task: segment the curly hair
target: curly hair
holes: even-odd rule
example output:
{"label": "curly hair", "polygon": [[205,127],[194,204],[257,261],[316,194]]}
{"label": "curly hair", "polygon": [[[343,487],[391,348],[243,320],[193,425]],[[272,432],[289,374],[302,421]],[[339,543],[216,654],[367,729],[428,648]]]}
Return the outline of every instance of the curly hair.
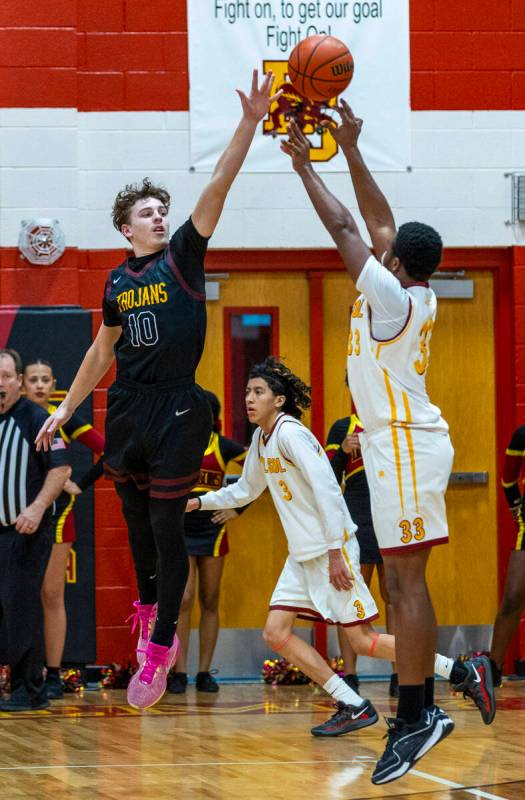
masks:
{"label": "curly hair", "polygon": [[120,232],[123,225],[129,222],[129,217],[131,209],[137,201],[151,197],[156,198],[169,210],[171,199],[169,192],[162,185],[155,185],[147,176],[142,180],[142,184],[127,184],[117,195],[114,202],[112,210],[112,219],[114,227]]}
{"label": "curly hair", "polygon": [[398,257],[410,277],[416,280],[426,281],[437,269],[441,260],[443,243],[439,233],[432,227],[420,222],[409,222],[400,226],[392,245],[393,255]]}
{"label": "curly hair", "polygon": [[269,356],[261,363],[254,365],[249,371],[249,379],[258,378],[265,380],[274,395],[284,395],[286,399],[283,408],[284,412],[298,419],[302,417],[303,411],[311,407],[311,387],[308,386],[287,367],[275,357]]}

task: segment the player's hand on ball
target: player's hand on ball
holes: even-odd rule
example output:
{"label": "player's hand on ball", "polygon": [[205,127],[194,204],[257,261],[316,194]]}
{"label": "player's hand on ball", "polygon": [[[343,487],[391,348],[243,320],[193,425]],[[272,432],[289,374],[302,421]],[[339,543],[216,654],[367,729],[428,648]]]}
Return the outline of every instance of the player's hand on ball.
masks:
{"label": "player's hand on ball", "polygon": [[358,139],[362,129],[363,120],[355,116],[351,108],[345,100],[341,99],[340,104],[334,108],[341,117],[340,125],[335,126],[331,123],[323,122],[322,125],[328,128],[331,134],[343,151],[346,148],[353,148],[357,146]]}
{"label": "player's hand on ball", "polygon": [[62,403],[54,413],[49,416],[44,423],[39,431],[35,440],[36,450],[39,451],[43,448],[46,452],[50,449],[55,438],[56,431],[68,421],[72,415]]}
{"label": "player's hand on ball", "polygon": [[251,90],[248,96],[241,90],[236,90],[240,99],[243,111],[244,117],[253,121],[258,122],[267,115],[270,105],[282,94],[282,90],[273,95],[270,94],[274,79],[273,72],[270,71],[264,76],[260,89],[258,85],[258,69],[253,70]]}
{"label": "player's hand on ball", "polygon": [[281,142],[281,150],[291,157],[293,169],[297,170],[310,163],[310,144],[308,140],[297,123],[292,119],[288,126],[288,140]]}
{"label": "player's hand on ball", "polygon": [[185,508],[186,513],[188,513],[199,509],[200,507],[200,502],[199,498],[192,498],[187,501],[186,510]]}
{"label": "player's hand on ball", "polygon": [[329,578],[330,582],[338,591],[351,589],[353,583],[351,575],[340,549],[328,550],[329,558]]}

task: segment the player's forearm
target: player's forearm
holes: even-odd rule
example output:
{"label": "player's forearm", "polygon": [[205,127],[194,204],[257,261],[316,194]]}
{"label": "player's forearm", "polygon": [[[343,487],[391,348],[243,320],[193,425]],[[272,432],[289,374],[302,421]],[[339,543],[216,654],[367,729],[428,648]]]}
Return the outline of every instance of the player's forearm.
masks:
{"label": "player's forearm", "polygon": [[357,227],[355,221],[349,211],[329,190],[310,164],[307,164],[298,169],[298,174],[320,219],[330,235],[335,241],[339,233],[345,228],[350,232],[357,232]]}
{"label": "player's forearm", "polygon": [[252,497],[249,486],[245,481],[243,485],[239,486],[240,480],[236,484],[226,487],[214,492],[207,492],[199,497],[201,504],[200,508],[203,510],[210,510],[233,509],[244,506],[251,502],[257,495]]}
{"label": "player's forearm", "polygon": [[395,229],[395,220],[389,204],[367,166],[357,145],[352,147],[343,147],[343,151],[347,161],[360,213],[364,220],[370,235],[378,227]]}
{"label": "player's forearm", "polygon": [[257,122],[243,117],[240,122],[230,142],[217,163],[210,183],[219,191],[226,195],[243,164],[252,143],[257,127]]}
{"label": "player's forearm", "polygon": [[93,390],[104,376],[110,367],[114,357],[113,352],[99,347],[96,340],[88,350],[82,362],[70,388],[62,404],[72,414],[83,401]]}
{"label": "player's forearm", "polygon": [[64,489],[64,485],[71,474],[71,468],[68,464],[60,467],[56,467],[52,469],[47,473],[43,486],[31,505],[40,506],[43,512],[48,508]]}

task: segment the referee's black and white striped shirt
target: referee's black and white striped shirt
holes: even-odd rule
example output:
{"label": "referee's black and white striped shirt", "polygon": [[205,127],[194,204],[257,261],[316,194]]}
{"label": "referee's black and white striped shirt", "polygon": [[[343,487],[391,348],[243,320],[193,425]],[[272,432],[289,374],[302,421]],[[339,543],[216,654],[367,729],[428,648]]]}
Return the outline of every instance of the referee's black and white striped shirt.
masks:
{"label": "referee's black and white striped shirt", "polygon": [[12,526],[20,513],[31,504],[43,486],[48,470],[68,464],[64,442],[58,433],[50,450],[37,452],[34,443],[37,434],[48,415],[44,409],[25,398],[21,398],[4,414],[0,414],[0,534],[2,527]]}

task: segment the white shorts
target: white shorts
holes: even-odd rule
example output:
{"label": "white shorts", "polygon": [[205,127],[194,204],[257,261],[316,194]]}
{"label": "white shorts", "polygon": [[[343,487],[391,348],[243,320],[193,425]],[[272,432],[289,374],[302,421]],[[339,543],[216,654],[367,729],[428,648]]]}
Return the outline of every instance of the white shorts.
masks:
{"label": "white shorts", "polygon": [[360,434],[361,449],[370,493],[373,523],[380,549],[383,554],[394,554],[448,542],[448,527],[446,514],[445,495],[452,467],[454,453],[448,433],[392,426],[369,434]]}
{"label": "white shorts", "polygon": [[336,590],[329,581],[328,553],[300,563],[288,556],[270,601],[270,610],[294,611],[301,618],[346,626],[362,624],[378,617],[376,604],[360,572],[359,565],[359,546],[353,534],[343,548],[343,554],[352,574],[353,586],[349,591]]}

